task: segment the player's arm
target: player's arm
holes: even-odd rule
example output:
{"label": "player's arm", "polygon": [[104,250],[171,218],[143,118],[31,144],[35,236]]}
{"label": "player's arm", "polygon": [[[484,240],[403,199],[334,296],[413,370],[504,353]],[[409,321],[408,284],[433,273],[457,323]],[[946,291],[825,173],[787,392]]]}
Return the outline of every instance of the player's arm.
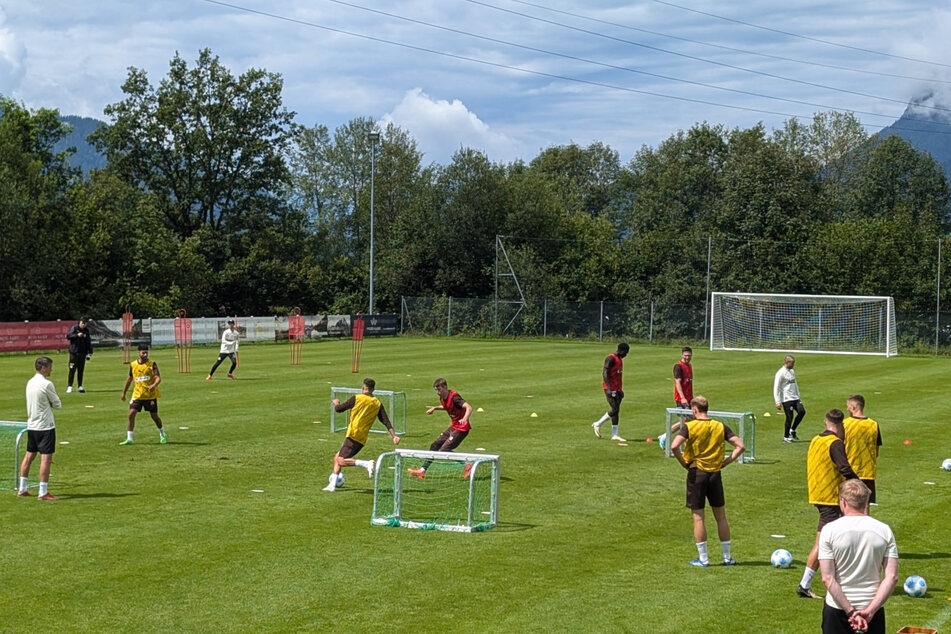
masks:
{"label": "player's arm", "polygon": [[70,328],[66,337],[70,341],[75,341],[78,337],[78,327],[74,326]]}
{"label": "player's arm", "polygon": [[857,479],[858,477],[850,465],[845,450],[844,442],[840,441],[834,442],[830,445],[829,452],[830,457],[835,464],[839,472],[847,479]]}
{"label": "player's arm", "polygon": [[690,465],[683,457],[681,447],[683,443],[687,440],[687,436],[683,435],[686,430],[686,426],[681,426],[681,432],[674,436],[671,446],[671,451],[680,463],[685,469],[689,469]]}
{"label": "player's arm", "polygon": [[429,407],[427,410],[427,415],[431,415],[432,414],[436,411],[445,411],[445,407],[444,407],[440,404],[441,405]]}
{"label": "player's arm", "polygon": [[851,617],[855,609],[849,601],[839,583],[835,561],[833,558],[824,558],[821,554],[819,562],[822,580],[837,605]]}
{"label": "player's arm", "polygon": [[866,620],[870,620],[874,615],[884,604],[891,594],[898,580],[898,561],[897,557],[886,557],[884,560],[884,576],[876,591],[876,593],[870,603],[857,612]]}
{"label": "player's arm", "polygon": [[51,408],[56,409],[60,409],[62,404],[60,399],[57,394],[55,390],[55,386],[50,382],[44,387]]}
{"label": "player's arm", "polygon": [[736,461],[745,450],[745,445],[743,442],[728,426],[724,425],[724,430],[726,441],[732,445],[733,449],[730,455],[725,458],[721,466],[721,468]]}
{"label": "player's arm", "polygon": [[610,371],[614,364],[614,358],[612,355],[608,355],[605,360],[602,372],[603,382],[604,380],[605,385],[610,385],[609,378]]}
{"label": "player's arm", "polygon": [[337,398],[332,399],[332,403],[334,407],[336,412],[340,413],[350,409],[355,405],[355,396],[351,396],[348,400],[341,403]]}
{"label": "player's arm", "polygon": [[385,426],[391,437],[394,444],[399,444],[400,438],[395,432],[391,422],[386,412],[384,407],[381,402],[381,405],[376,418]]}
{"label": "player's arm", "polygon": [[125,383],[120,400],[125,400],[128,389],[131,384],[133,380],[132,371],[130,366],[129,374]]}
{"label": "player's arm", "polygon": [[673,370],[673,374],[675,389],[678,395],[678,402],[687,402],[683,388],[683,372],[682,368],[679,364],[675,364]]}
{"label": "player's arm", "polygon": [[781,409],[782,405],[782,391],[783,371],[783,367],[777,372],[774,378],[774,386],[773,390],[775,403],[777,409]]}
{"label": "player's arm", "polygon": [[153,368],[155,376],[154,380],[151,385],[146,389],[150,390],[150,391],[154,389],[160,384],[162,380],[157,363],[153,363]]}
{"label": "player's arm", "polygon": [[457,407],[462,407],[464,410],[464,414],[459,420],[460,424],[464,424],[468,423],[470,416],[472,412],[472,408],[462,397],[457,395],[454,401],[454,405]]}

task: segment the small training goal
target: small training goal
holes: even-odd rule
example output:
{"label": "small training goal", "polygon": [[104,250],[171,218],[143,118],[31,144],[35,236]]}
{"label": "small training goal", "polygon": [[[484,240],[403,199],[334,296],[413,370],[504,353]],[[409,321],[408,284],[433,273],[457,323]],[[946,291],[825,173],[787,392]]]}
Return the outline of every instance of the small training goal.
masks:
{"label": "small training goal", "polygon": [[[742,440],[746,450],[740,457],[738,463],[748,463],[755,461],[756,449],[755,439],[756,433],[756,422],[755,415],[751,412],[708,411],[709,418],[725,424]],[[692,417],[692,410],[683,408],[666,408],[666,433],[663,446],[666,457],[673,457],[671,442],[677,431],[672,431],[672,427],[679,422]],[[725,452],[727,456],[733,450],[728,444]]]}
{"label": "small training goal", "polygon": [[[374,390],[373,396],[380,400],[393,426],[395,433],[400,436],[406,434],[406,394],[402,391]],[[330,410],[331,432],[346,431],[349,421],[349,409],[339,414],[331,403]],[[339,399],[340,402],[344,402],[352,396],[363,393],[361,388],[331,387],[331,399]],[[384,425],[377,419],[369,431],[372,433],[388,433]]]}
{"label": "small training goal", "polygon": [[897,356],[897,342],[894,301],[890,296],[841,296],[713,292],[711,301],[710,350],[772,351],[891,356]]}

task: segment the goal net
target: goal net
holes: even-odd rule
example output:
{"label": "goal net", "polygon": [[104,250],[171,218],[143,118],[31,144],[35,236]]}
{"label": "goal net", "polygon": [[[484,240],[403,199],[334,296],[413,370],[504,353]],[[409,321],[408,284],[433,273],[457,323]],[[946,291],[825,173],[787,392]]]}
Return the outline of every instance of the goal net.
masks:
{"label": "goal net", "polygon": [[[753,412],[736,412],[714,411],[710,410],[707,414],[709,418],[725,424],[741,439],[745,447],[745,451],[740,457],[738,463],[754,462],[756,449],[755,444],[755,428],[756,420]],[[666,457],[674,457],[671,448],[672,434],[677,434],[671,429],[675,424],[686,418],[692,418],[692,410],[683,408],[666,408],[666,439],[664,447]],[[732,452],[731,446],[727,443],[726,456]]]}
{"label": "goal net", "polygon": [[710,348],[716,350],[772,351],[897,356],[897,341],[894,302],[890,297],[797,295],[713,292],[712,299]]}
{"label": "goal net", "polygon": [[[19,467],[21,438],[26,434],[27,428],[27,424],[23,422],[0,421],[0,451],[7,452],[13,456],[13,491],[18,488]],[[5,478],[0,478],[0,490],[10,490],[2,484]]]}
{"label": "goal net", "polygon": [[[373,396],[379,399],[385,410],[393,426],[395,433],[401,436],[406,433],[406,393],[401,391],[374,390]],[[338,414],[331,403],[330,410],[331,432],[345,431],[348,425],[350,409]],[[342,403],[354,395],[361,394],[363,389],[342,387],[331,387],[331,399],[338,398]],[[377,419],[369,431],[377,433],[388,433],[384,425]]]}
{"label": "goal net", "polygon": [[[474,532],[487,530],[497,525],[500,470],[499,456],[494,455],[397,449],[383,454],[378,458],[375,479],[372,525],[463,532]],[[420,479],[407,470],[425,468],[424,478]]]}

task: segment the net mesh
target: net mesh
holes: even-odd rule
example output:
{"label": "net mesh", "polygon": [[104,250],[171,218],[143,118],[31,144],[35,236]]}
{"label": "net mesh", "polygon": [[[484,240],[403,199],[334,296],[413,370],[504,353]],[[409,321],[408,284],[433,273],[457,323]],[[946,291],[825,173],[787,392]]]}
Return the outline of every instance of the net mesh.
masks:
{"label": "net mesh", "polygon": [[[396,434],[401,436],[406,433],[406,393],[401,391],[374,390],[373,396],[379,399],[386,411]],[[331,403],[330,410],[331,432],[345,431],[349,421],[349,409],[339,414]],[[335,398],[343,402],[354,395],[363,393],[361,389],[342,387],[331,387],[331,399]],[[385,426],[377,419],[371,427],[370,432],[375,433],[388,433]]]}
{"label": "net mesh", "polygon": [[[753,412],[741,412],[709,411],[708,415],[711,419],[719,421],[729,427],[743,442],[745,450],[739,459],[739,463],[754,462],[756,453],[755,434],[756,420]],[[687,417],[692,417],[692,410],[680,408],[666,408],[666,440],[664,444],[665,456],[673,457],[671,446],[672,434],[676,435],[677,431],[672,431],[673,425]],[[728,456],[733,450],[728,444],[724,453]]]}
{"label": "net mesh", "polygon": [[897,355],[897,341],[894,305],[891,297],[866,297],[756,294],[742,293],[714,293],[711,321],[711,350],[732,350],[810,352],[881,355],[892,356]]}
{"label": "net mesh", "polygon": [[21,441],[21,437],[25,435],[27,425],[23,422],[0,421],[0,456],[6,454],[11,457],[13,462],[12,471],[12,480],[8,480],[6,476],[0,477],[0,490],[11,490],[11,488],[6,484],[12,482],[12,489],[18,488],[18,473],[21,442],[25,444],[25,438]]}
{"label": "net mesh", "polygon": [[[399,450],[381,455],[378,460],[374,496],[374,509],[371,523],[375,525],[399,526],[429,530],[472,532],[486,530],[497,524],[499,465],[498,456],[441,452],[406,452]],[[408,471],[425,468],[425,476],[420,479]]]}

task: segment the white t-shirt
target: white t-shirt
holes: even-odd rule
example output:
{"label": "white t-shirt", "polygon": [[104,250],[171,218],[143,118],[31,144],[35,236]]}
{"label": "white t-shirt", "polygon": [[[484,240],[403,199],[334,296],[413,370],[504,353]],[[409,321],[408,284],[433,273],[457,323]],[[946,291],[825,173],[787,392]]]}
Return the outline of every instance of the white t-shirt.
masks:
{"label": "white t-shirt", "polygon": [[238,352],[239,338],[239,332],[230,328],[226,328],[222,335],[220,350],[220,354],[229,354]]}
{"label": "white t-shirt", "polygon": [[[882,579],[885,558],[899,558],[894,534],[888,525],[866,515],[857,516],[846,515],[824,526],[819,536],[818,559],[823,560],[834,560],[836,565],[836,576],[845,595],[853,607],[861,608],[869,604],[873,598]],[[831,593],[827,593],[825,601],[831,608],[842,609],[833,599]]]}
{"label": "white t-shirt", "polygon": [[786,367],[784,364],[777,372],[774,378],[774,402],[781,403],[797,400],[801,400],[794,370]]}
{"label": "white t-shirt", "polygon": [[33,378],[29,380],[26,387],[27,423],[27,429],[36,431],[53,429],[55,425],[52,409],[61,409],[61,401],[56,392],[53,383],[40,373],[36,373]]}

